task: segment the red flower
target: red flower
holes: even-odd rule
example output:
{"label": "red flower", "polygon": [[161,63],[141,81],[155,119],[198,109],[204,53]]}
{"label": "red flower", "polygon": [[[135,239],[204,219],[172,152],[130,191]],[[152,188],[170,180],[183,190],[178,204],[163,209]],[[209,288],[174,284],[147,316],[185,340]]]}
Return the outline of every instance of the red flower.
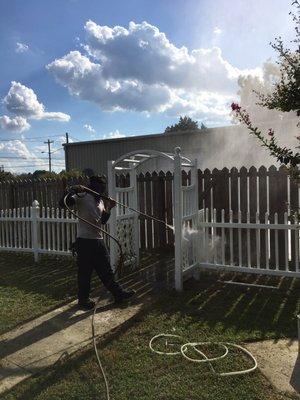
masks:
{"label": "red flower", "polygon": [[268,133],[268,135],[272,137],[273,135],[274,137],[274,133],[275,133],[273,129],[271,128],[269,128]]}
{"label": "red flower", "polygon": [[234,103],[234,101],[231,105],[232,112],[233,111],[238,111],[236,112],[240,111],[241,108],[238,103]]}

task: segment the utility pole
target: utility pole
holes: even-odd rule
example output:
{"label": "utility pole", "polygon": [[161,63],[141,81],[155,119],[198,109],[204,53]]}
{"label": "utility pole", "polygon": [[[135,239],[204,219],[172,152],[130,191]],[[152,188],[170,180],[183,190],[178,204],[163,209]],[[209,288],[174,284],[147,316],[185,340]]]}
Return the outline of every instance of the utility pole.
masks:
{"label": "utility pole", "polygon": [[53,145],[54,141],[50,141],[48,138],[47,142],[45,142],[43,143],[48,145],[48,151],[49,167],[49,172],[51,172],[51,147],[50,147],[52,143]]}

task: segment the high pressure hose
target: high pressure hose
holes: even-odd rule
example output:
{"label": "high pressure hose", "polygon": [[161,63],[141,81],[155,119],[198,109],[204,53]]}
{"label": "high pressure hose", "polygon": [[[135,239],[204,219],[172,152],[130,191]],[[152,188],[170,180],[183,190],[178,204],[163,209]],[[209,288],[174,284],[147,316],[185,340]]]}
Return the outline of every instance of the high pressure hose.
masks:
{"label": "high pressure hose", "polygon": [[[80,220],[96,229],[109,237],[114,240],[118,247],[120,251],[120,255],[118,264],[116,268],[115,273],[121,270],[122,267],[124,267],[124,256],[123,252],[122,247],[118,239],[100,227],[85,219],[81,217],[70,208],[67,203],[67,198],[70,193],[67,193],[64,197],[63,201],[66,209],[73,215]],[[91,325],[92,323],[92,335],[93,345],[99,367],[101,371],[105,384],[106,392],[106,396],[107,400],[110,400],[110,395],[108,381],[101,361],[97,347],[96,341],[95,324],[95,316],[100,302],[100,298],[98,298],[93,311]],[[116,203],[133,211],[142,215],[147,218],[153,219],[157,222],[164,224],[168,228],[173,230],[173,226],[169,225],[164,221],[135,209],[115,200],[105,195],[99,193],[85,186],[81,186],[84,191],[89,192],[94,195],[100,196],[104,199],[108,200],[112,200]]]}
{"label": "high pressure hose", "polygon": [[113,199],[107,195],[101,194],[87,187],[83,186],[81,186],[82,188],[83,189],[92,194],[97,195],[104,199],[113,201],[117,204],[132,211],[141,215],[146,218],[149,218],[155,221],[164,225],[169,228],[169,229],[174,230],[174,228],[173,226],[168,224],[164,221],[152,215],[147,214],[143,212],[116,200],[117,199]]}
{"label": "high pressure hose", "polygon": [[[92,337],[93,345],[97,360],[100,369],[104,380],[106,390],[106,394],[107,400],[110,400],[109,384],[98,352],[96,341],[95,326],[95,317],[100,301],[100,296],[95,304],[94,310],[93,311],[91,324],[92,326]],[[81,217],[70,208],[67,204],[67,197],[70,195],[67,193],[64,198],[64,204],[67,210],[73,215],[80,220],[93,227],[103,233],[107,235],[116,242],[120,250],[120,258],[118,266],[116,270],[117,271],[123,263],[123,251],[120,242],[112,235],[103,229],[87,220]]]}
{"label": "high pressure hose", "polygon": [[[220,376],[230,376],[247,374],[254,371],[257,367],[257,361],[253,355],[248,350],[241,346],[236,344],[225,342],[189,342],[182,344],[179,351],[171,352],[155,350],[153,346],[153,342],[160,337],[182,339],[182,336],[171,334],[159,334],[152,337],[149,343],[149,346],[152,352],[163,355],[171,356],[172,355],[181,355],[186,359],[192,362],[199,363],[207,363],[214,374]],[[221,373],[216,372],[212,363],[225,358],[229,352],[229,347],[237,348],[250,357],[253,362],[253,366],[247,369]],[[98,364],[102,374],[105,384],[107,400],[110,400],[109,384],[97,349],[95,327],[95,317],[100,300],[100,298],[97,299],[93,312],[92,319],[92,336],[93,344]],[[116,271],[118,271],[124,263],[124,257],[121,245],[117,238],[98,226],[79,216],[67,205],[67,199],[69,193],[64,198],[64,204],[68,211],[77,218],[108,236],[115,241],[119,248],[120,252],[120,258]],[[103,198],[103,199],[112,200],[116,203],[141,215],[163,224],[168,228],[174,230],[173,226],[169,225],[164,221],[135,209],[118,201],[84,186],[81,187],[86,191]],[[209,345],[213,345],[221,347],[225,350],[221,356],[219,356],[210,358],[202,351],[197,348],[199,346],[206,346]],[[198,359],[189,357],[186,353],[189,347],[193,348],[196,352],[204,358]],[[168,344],[166,339],[166,341],[166,347]]]}

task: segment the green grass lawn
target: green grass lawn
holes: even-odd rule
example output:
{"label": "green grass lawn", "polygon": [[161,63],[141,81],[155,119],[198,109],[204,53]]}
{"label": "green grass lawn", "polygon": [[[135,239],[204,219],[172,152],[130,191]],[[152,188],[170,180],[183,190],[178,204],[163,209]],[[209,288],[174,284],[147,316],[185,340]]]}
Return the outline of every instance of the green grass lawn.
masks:
{"label": "green grass lawn", "polygon": [[[0,334],[5,332],[26,321],[34,318],[62,304],[70,301],[76,298],[77,290],[77,271],[75,263],[72,257],[65,257],[43,256],[36,265],[31,254],[22,254],[1,252],[0,259]],[[146,265],[160,256],[157,254],[143,254],[141,258],[141,264]],[[100,287],[99,280],[95,275],[92,281],[92,290]]]}
{"label": "green grass lawn", "polygon": [[[210,374],[207,366],[201,366],[184,360],[181,356],[170,357],[160,356],[149,351],[148,343],[152,336],[162,332],[182,335],[188,341],[229,341],[237,343],[270,338],[293,337],[297,336],[296,314],[299,309],[299,282],[287,279],[281,280],[274,278],[259,278],[257,283],[279,285],[279,290],[259,289],[223,285],[217,281],[216,276],[204,274],[199,282],[191,281],[187,282],[184,293],[180,294],[170,291],[164,291],[151,306],[128,325],[117,330],[114,334],[99,342],[99,349],[110,384],[112,400],[193,400],[200,399],[223,400],[269,400],[290,399],[294,397],[277,393],[259,371],[247,375],[235,377],[217,377]],[[1,400],[76,400],[92,400],[105,399],[105,388],[91,347],[66,360],[54,369],[49,369],[42,375],[30,378],[5,395]],[[218,365],[218,369],[222,371],[249,366],[249,361],[239,353],[235,353]]]}
{"label": "green grass lawn", "polygon": [[42,314],[60,304],[73,298],[76,294],[76,268],[71,257],[43,257],[38,264],[34,263],[32,255],[1,252],[0,261],[0,334],[27,320]]}

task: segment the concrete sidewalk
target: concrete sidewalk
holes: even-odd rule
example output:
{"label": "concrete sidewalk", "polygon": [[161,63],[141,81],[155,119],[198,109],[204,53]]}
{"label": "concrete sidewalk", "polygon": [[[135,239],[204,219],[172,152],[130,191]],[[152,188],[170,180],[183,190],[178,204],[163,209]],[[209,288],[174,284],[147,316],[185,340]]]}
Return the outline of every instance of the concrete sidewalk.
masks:
{"label": "concrete sidewalk", "polygon": [[[92,312],[79,311],[75,301],[31,321],[5,334],[0,337],[0,394],[9,389],[33,374],[40,372],[45,368],[53,365],[66,356],[86,346],[91,343],[91,326]],[[153,289],[153,284],[140,281],[127,282],[126,286],[135,289],[137,293],[135,300],[128,306],[115,307],[104,292],[95,319],[96,332],[98,336],[104,335],[134,317],[144,306],[150,302]]]}
{"label": "concrete sidewalk", "polygon": [[285,392],[293,395],[298,394],[300,399],[300,354],[298,344],[298,340],[281,339],[279,340],[268,340],[250,343],[246,345],[247,349],[257,358],[258,366],[262,372],[279,392]]}

